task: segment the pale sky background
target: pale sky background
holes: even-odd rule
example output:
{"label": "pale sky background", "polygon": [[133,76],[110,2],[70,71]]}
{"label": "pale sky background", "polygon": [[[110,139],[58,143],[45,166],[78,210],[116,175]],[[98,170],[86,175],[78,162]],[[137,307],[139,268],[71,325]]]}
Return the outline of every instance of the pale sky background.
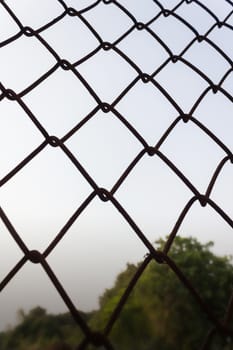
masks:
{"label": "pale sky background", "polygon": [[[91,310],[98,306],[98,298],[105,289],[112,286],[118,273],[124,269],[127,262],[139,262],[147,251],[134,232],[110,202],[104,203],[96,197],[78,219],[48,258],[49,263],[79,310]],[[1,206],[28,247],[43,252],[69,218],[92,191],[91,187],[60,149],[47,146],[44,150],[0,189]],[[144,156],[116,193],[115,197],[123,206],[152,243],[170,233],[180,213],[193,194],[171,170],[157,157]],[[143,147],[138,141],[113,114],[98,113],[65,143],[99,186],[110,190],[122,173]],[[73,73],[60,68],[36,88],[22,98],[50,135],[62,137],[89,113],[96,106],[96,102]],[[178,167],[200,192],[204,194],[215,168],[226,153],[192,123],[179,123],[160,150]],[[66,312],[67,308],[40,266],[27,263],[0,294],[0,329],[13,322],[16,312],[20,308],[29,309],[39,304],[52,312]],[[116,109],[132,124],[151,146],[155,145],[168,127],[178,115],[177,111],[151,83],[145,84],[139,81],[117,105]],[[17,40],[0,49],[0,80],[4,86],[19,93],[53,66],[57,60],[33,37],[22,36]],[[44,138],[17,103],[4,99],[0,103],[0,178],[2,178],[30,153],[43,142]],[[103,102],[111,103],[137,75],[136,71],[112,50],[108,51],[100,50],[97,54],[76,68],[88,81]],[[215,242],[214,251],[218,254],[233,254],[233,229],[209,206],[203,208],[196,202],[187,215],[179,231],[182,236],[193,236],[204,242],[211,240]],[[67,16],[41,34],[61,57],[73,63],[97,47],[99,43],[78,18]],[[168,92],[184,112],[188,112],[207,85],[206,81],[180,62],[174,64],[170,62],[155,78]],[[193,115],[217,135],[230,150],[233,145],[233,105],[222,93],[213,94],[210,90]],[[116,46],[125,53],[146,73],[150,74],[169,57],[165,50],[145,31],[134,31]],[[94,27],[104,41],[112,42],[132,26],[133,22],[114,5],[100,2],[98,6],[83,15]],[[24,25],[37,29],[63,12],[62,6],[56,1],[6,0]],[[208,44],[196,42],[183,58],[198,66],[216,85],[231,65]],[[194,37],[194,33],[171,16],[166,18],[162,16],[149,26],[169,47],[174,54],[178,54]],[[228,160],[217,180],[211,198],[232,218],[233,179],[232,166]],[[0,281],[21,258],[23,254],[0,221]],[[176,13],[192,24],[202,35],[214,24],[214,19],[194,4],[183,4]],[[141,22],[146,22],[158,13],[159,7],[151,0],[118,0]],[[220,29],[216,27],[208,37],[231,57],[233,49],[233,31],[226,27]],[[20,30],[0,4],[0,43],[15,34]],[[222,21],[233,7],[224,0],[202,0]],[[67,5],[81,10],[95,1],[66,1]],[[231,72],[222,86],[229,94],[233,95],[233,75]],[[179,1],[161,0],[165,8],[172,9]],[[233,26],[233,14],[226,23]]]}

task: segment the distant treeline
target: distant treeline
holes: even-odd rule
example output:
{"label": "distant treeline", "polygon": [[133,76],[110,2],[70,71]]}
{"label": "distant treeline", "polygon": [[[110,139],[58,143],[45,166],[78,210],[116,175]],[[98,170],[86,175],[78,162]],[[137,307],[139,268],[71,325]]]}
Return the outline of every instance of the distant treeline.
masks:
{"label": "distant treeline", "polygon": [[[152,261],[147,267],[130,296],[124,308],[108,337],[115,349],[124,350],[198,350],[206,334],[212,326],[205,314],[176,276],[167,265]],[[169,255],[176,263],[185,275],[192,283],[218,319],[223,319],[225,309],[233,289],[233,269],[231,257],[220,257],[213,254],[211,250],[212,243],[202,244],[193,238],[183,238],[177,237],[170,251]],[[18,326],[0,333],[0,350],[70,350],[77,349],[77,345],[83,340],[83,334],[69,313],[54,315],[48,313],[42,307],[36,307],[27,313],[22,310],[18,310]],[[93,330],[101,332],[106,324],[129,282],[139,265],[128,264],[125,270],[119,274],[113,287],[105,291],[100,298],[99,310],[88,313],[82,313],[82,316]],[[212,339],[211,350],[225,350],[232,349],[232,338],[228,335],[222,336],[217,333]],[[161,240],[157,243],[158,249],[162,249],[165,241]],[[87,349],[95,349],[91,345]]]}

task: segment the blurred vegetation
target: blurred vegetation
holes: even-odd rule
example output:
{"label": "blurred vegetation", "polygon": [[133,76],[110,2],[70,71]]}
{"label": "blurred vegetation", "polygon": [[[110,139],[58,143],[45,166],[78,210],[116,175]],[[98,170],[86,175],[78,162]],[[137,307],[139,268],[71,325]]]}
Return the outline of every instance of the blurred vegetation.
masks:
{"label": "blurred vegetation", "polygon": [[[68,350],[77,344],[77,339],[82,339],[82,334],[69,312],[56,315],[48,314],[45,309],[38,306],[32,309],[26,314],[22,309],[18,311],[18,317],[19,321],[18,325],[14,328],[1,333],[0,334],[0,349],[3,350],[62,350]],[[83,318],[87,320],[93,313],[82,313]]]}
{"label": "blurred vegetation", "polygon": [[[212,325],[190,293],[166,264],[159,264],[152,261],[145,270],[131,294],[119,317],[109,335],[110,340],[116,349],[123,350],[196,350],[200,348],[201,342]],[[183,238],[177,237],[170,251],[169,255],[195,287],[198,292],[217,318],[221,320],[224,316],[224,312],[233,289],[233,269],[231,257],[218,257],[211,251],[212,243],[202,244],[193,238]],[[84,337],[69,313],[54,315],[49,314],[42,307],[36,307],[27,313],[22,310],[18,312],[19,323],[16,327],[0,333],[0,350],[64,350],[75,349]],[[128,264],[125,270],[119,274],[113,287],[106,290],[100,298],[99,310],[88,313],[82,313],[83,318],[87,321],[93,330],[103,332],[104,328],[121,297],[130,280],[141,263],[137,265]],[[232,340],[228,337],[215,336],[212,342],[211,350],[232,349]],[[162,249],[165,242],[160,239],[157,243],[157,248]]]}

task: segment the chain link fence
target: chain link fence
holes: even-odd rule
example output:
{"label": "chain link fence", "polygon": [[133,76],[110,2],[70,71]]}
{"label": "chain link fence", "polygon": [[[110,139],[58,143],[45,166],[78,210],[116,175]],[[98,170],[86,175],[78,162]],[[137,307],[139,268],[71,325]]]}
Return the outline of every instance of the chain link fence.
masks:
{"label": "chain link fence", "polygon": [[[233,306],[231,296],[222,321],[217,319],[192,284],[169,256],[169,251],[182,223],[195,203],[199,203],[200,207],[208,206],[232,228],[233,222],[229,215],[211,197],[215,185],[226,164],[232,164],[233,158],[231,151],[222,138],[194,116],[196,110],[210,94],[223,95],[226,101],[233,103],[232,91],[223,85],[232,78],[233,66],[232,58],[220,44],[211,39],[211,34],[223,32],[232,38],[233,30],[233,3],[228,0],[222,1],[220,6],[224,6],[225,12],[224,18],[219,18],[215,6],[220,3],[191,0],[174,1],[170,2],[153,0],[144,3],[151,8],[151,17],[142,23],[133,12],[134,3],[129,1],[105,0],[90,1],[87,6],[82,8],[70,7],[68,1],[56,0],[57,10],[56,16],[37,28],[26,24],[14,8],[14,2],[0,0],[1,9],[17,28],[17,32],[3,39],[0,43],[0,48],[10,47],[24,37],[40,45],[55,62],[52,66],[36,79],[32,81],[23,90],[17,91],[1,82],[0,87],[0,102],[7,100],[17,105],[31,122],[31,129],[37,129],[43,138],[43,142],[2,176],[0,183],[2,188],[33,160],[50,147],[58,148],[72,164],[74,168],[93,189],[43,252],[36,250],[30,250],[13,224],[13,220],[2,207],[0,211],[0,218],[24,255],[0,282],[1,291],[7,286],[26,263],[40,264],[64,302],[83,333],[84,341],[77,347],[82,350],[90,344],[108,349],[114,348],[108,337],[114,324],[119,317],[130,294],[146,267],[152,260],[159,264],[166,264],[177,276],[212,322],[213,326],[203,344],[203,349],[208,349],[214,332],[218,332],[232,336],[232,331],[229,327]],[[95,333],[83,319],[65,288],[56,276],[47,259],[56,248],[72,226],[96,198],[113,206],[143,244],[148,252],[143,263],[130,283],[102,333]],[[116,194],[133,170],[148,156],[161,160],[192,194],[177,219],[162,251],[157,251],[137,222],[137,218],[132,218]],[[101,187],[80,160],[71,150],[67,142],[95,118],[99,111],[113,116],[140,144],[141,149],[124,170],[111,188]],[[50,133],[37,115],[33,113],[25,99],[56,72],[62,70],[74,76],[92,99],[94,108],[61,137]],[[195,125],[210,141],[221,149],[224,155],[217,166],[204,192],[200,192],[195,185],[162,150],[162,146],[180,124],[185,125]],[[143,134],[139,132],[131,121],[118,110],[119,103],[139,83],[147,84],[162,95],[168,104],[174,108],[176,115],[155,144],[149,144]],[[120,92],[116,98],[107,101],[102,99],[94,83],[89,81],[82,72],[81,66],[90,60],[94,60],[99,53],[107,51],[111,52],[133,71],[134,76]],[[65,19],[70,20],[72,18],[87,31],[87,37],[83,40],[87,43],[89,39],[97,44],[80,57],[73,59],[62,55],[46,39],[46,32]],[[192,75],[204,82],[205,86],[187,111],[182,105],[157,78],[171,63],[174,68],[183,66],[188,69]],[[152,73],[142,69],[140,63],[121,46],[133,33],[144,32],[157,52],[161,51],[164,55],[160,62],[155,64]],[[106,41],[88,17],[92,12],[107,9],[125,19],[127,26],[113,41]],[[224,61],[225,68],[218,81],[212,80],[201,66],[192,62],[188,55],[195,46],[204,44]],[[159,33],[156,28],[158,22],[172,20],[192,36],[184,46],[175,34],[171,39],[180,46],[178,52],[170,47],[169,43]],[[207,25],[204,31],[199,30],[197,22],[186,19],[182,14],[183,7],[192,14],[195,10],[205,17]],[[74,36],[69,38],[72,44],[79,39]],[[182,86],[192,92],[192,86]],[[179,81],[179,69],[177,68],[177,77]],[[110,77],[109,85],[113,84]],[[212,60],[210,55],[207,60]],[[75,5],[80,6],[79,1]]]}

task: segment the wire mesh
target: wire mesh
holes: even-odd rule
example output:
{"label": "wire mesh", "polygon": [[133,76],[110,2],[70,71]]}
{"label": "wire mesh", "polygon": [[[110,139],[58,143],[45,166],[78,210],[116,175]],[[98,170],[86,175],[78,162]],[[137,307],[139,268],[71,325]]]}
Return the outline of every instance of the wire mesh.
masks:
{"label": "wire mesh", "polygon": [[[1,50],[14,44],[23,38],[36,42],[55,63],[46,71],[18,92],[0,83],[0,101],[8,100],[17,105],[31,122],[31,128],[37,129],[43,139],[40,144],[3,175],[0,181],[1,188],[5,186],[34,159],[50,147],[59,148],[93,190],[84,200],[43,252],[36,250],[30,250],[12,223],[12,219],[1,207],[0,218],[24,255],[0,282],[0,291],[6,287],[27,262],[41,265],[83,333],[84,341],[77,347],[82,350],[91,344],[97,347],[102,346],[107,349],[114,348],[108,337],[114,324],[119,317],[130,294],[146,267],[152,260],[160,264],[166,264],[177,276],[212,322],[213,326],[203,344],[203,349],[208,349],[214,332],[218,332],[232,336],[232,331],[229,327],[233,305],[231,301],[226,309],[223,322],[217,319],[192,284],[169,256],[169,251],[184,220],[195,203],[199,203],[200,207],[210,206],[232,229],[233,221],[229,216],[211,197],[216,182],[226,164],[232,164],[233,160],[232,152],[220,137],[195,117],[196,110],[210,94],[222,94],[231,104],[233,99],[230,89],[224,88],[224,83],[232,76],[233,64],[231,57],[221,46],[211,38],[211,34],[225,30],[232,37],[233,4],[230,0],[221,1],[227,9],[223,19],[219,19],[213,8],[207,6],[204,1],[192,0],[184,0],[177,2],[173,8],[167,8],[162,1],[151,0],[150,6],[155,9],[150,18],[142,22],[133,13],[129,2],[113,0],[93,1],[85,8],[70,7],[65,1],[56,0],[58,10],[55,17],[35,28],[24,22],[9,1],[0,0],[1,7],[17,28],[17,32],[1,41],[0,46]],[[82,317],[62,284],[56,276],[47,259],[56,248],[74,223],[85,211],[95,198],[111,204],[145,246],[148,253],[115,309],[102,333],[95,333]],[[147,237],[147,233],[140,229],[136,219],[132,218],[127,210],[117,197],[117,193],[130,174],[148,154],[153,159],[160,159],[175,175],[192,194],[177,219],[162,251],[157,251]],[[94,119],[100,110],[105,114],[112,113],[115,119],[140,143],[140,150],[121,174],[110,189],[101,187],[75,154],[69,148],[68,141]],[[94,107],[61,137],[55,134],[51,134],[26,102],[27,97],[58,71],[63,71],[72,75],[82,86],[91,98]],[[204,192],[200,192],[195,185],[161,149],[170,135],[181,125],[195,125],[213,143],[221,149],[224,155],[217,166]],[[176,115],[155,144],[149,144],[146,139],[118,109],[119,104],[138,83],[147,84],[160,93],[175,110]],[[120,92],[116,97],[107,102],[101,98],[96,86],[86,78],[82,71],[82,65],[90,60],[95,59],[98,54],[109,51],[122,60],[134,72],[134,77]],[[95,44],[84,54],[77,58],[64,57],[46,37],[47,32],[65,19],[72,21],[71,17],[86,29],[87,35]],[[158,77],[171,63],[175,69],[179,65],[189,69],[194,76],[200,78],[205,86],[195,99],[188,111],[182,105],[164,85],[160,83]],[[133,33],[145,33],[154,47],[163,53],[159,62],[154,64],[152,72],[143,69],[134,56],[125,49],[124,45]],[[130,23],[125,30],[120,30],[112,41],[106,41],[88,18],[89,14],[98,9],[102,10],[110,8]],[[195,46],[203,43],[223,60],[226,67],[216,83],[201,66],[192,62],[188,55]],[[168,41],[159,34],[160,21],[167,21],[172,19],[192,36],[184,45],[175,36],[171,38],[179,48],[171,49]],[[186,19],[180,14],[183,7],[190,7],[191,13],[196,7],[209,21],[204,31],[199,30],[197,23]],[[182,88],[192,91],[192,86]],[[70,41],[76,41],[73,36]]]}

